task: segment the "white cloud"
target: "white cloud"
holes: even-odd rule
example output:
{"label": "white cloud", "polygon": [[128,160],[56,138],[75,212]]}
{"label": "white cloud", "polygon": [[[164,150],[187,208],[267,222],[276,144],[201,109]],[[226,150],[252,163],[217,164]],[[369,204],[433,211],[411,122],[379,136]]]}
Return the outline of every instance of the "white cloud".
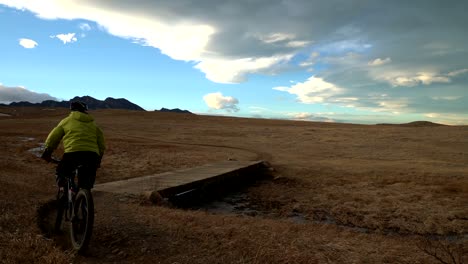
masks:
{"label": "white cloud", "polygon": [[21,86],[13,87],[7,87],[0,84],[0,103],[7,104],[12,102],[16,102],[27,101],[33,103],[37,103],[41,102],[45,100],[58,100],[50,95],[45,93],[37,93],[33,91],[27,89]]}
{"label": "white cloud", "polygon": [[468,115],[464,114],[458,114],[438,113],[425,113],[424,116],[431,119],[432,123],[433,122],[450,125],[464,125],[468,124]]}
{"label": "white cloud", "polygon": [[461,96],[436,96],[434,97],[430,97],[434,100],[443,100],[450,101],[457,100],[463,97]]}
{"label": "white cloud", "polygon": [[296,35],[294,34],[277,32],[279,33],[274,33],[265,35],[261,35],[261,34],[254,35],[254,37],[267,44],[284,45],[285,47],[296,48],[302,48],[307,46],[312,43],[312,41],[298,40],[296,39]]}
{"label": "white cloud", "polygon": [[447,75],[451,77],[455,77],[463,74],[468,73],[468,69],[461,69],[459,70],[453,71],[448,73]]}
{"label": "white cloud", "polygon": [[[212,26],[201,24],[172,24],[168,22],[153,20],[143,17],[128,17],[118,14],[112,14],[106,21],[102,21],[105,27],[111,34],[126,38],[132,39],[145,46],[150,46],[160,49],[162,53],[167,55],[173,59],[187,61],[200,61],[204,52],[211,35],[216,31]],[[117,22],[120,18],[122,22]]]}
{"label": "white cloud", "polygon": [[287,115],[292,116],[296,119],[307,119],[313,116],[312,114],[305,112],[301,112],[303,113],[291,113]]}
{"label": "white cloud", "polygon": [[239,110],[238,106],[237,106],[239,102],[236,98],[229,96],[223,96],[221,92],[216,92],[218,93],[212,93],[206,94],[203,98],[208,107],[212,109],[221,110],[225,110],[229,112],[236,112]]}
{"label": "white cloud", "polygon": [[458,47],[452,43],[448,42],[428,42],[430,43],[423,44],[421,48],[425,49],[425,53],[429,54],[434,56],[441,57],[448,55],[455,54],[461,52],[463,52],[463,49]]}
{"label": "white cloud", "polygon": [[305,60],[299,63],[299,66],[304,67],[309,67],[315,65],[320,55],[320,53],[318,52],[312,52],[309,57]]}
{"label": "white cloud", "polygon": [[288,113],[286,114],[290,119],[304,121],[309,121],[328,122],[336,122],[335,120],[327,117],[319,116],[318,115],[306,112],[299,112],[297,113]]}
{"label": "white cloud", "polygon": [[382,59],[378,58],[374,60],[369,62],[368,65],[371,66],[379,66],[387,64],[391,62],[391,58],[387,57],[388,58]]}
{"label": "white cloud", "polygon": [[254,106],[250,106],[249,108],[251,113],[262,113],[260,112],[270,111],[270,112],[272,111],[267,108]]}
{"label": "white cloud", "polygon": [[439,76],[429,73],[422,73],[418,76],[416,77],[422,84],[427,85],[434,83],[448,83],[451,81],[448,77],[444,76]]}
{"label": "white cloud", "polygon": [[404,111],[408,107],[408,103],[409,103],[407,98],[402,98],[400,99],[390,99],[382,101],[377,102],[379,107],[377,108],[372,109],[372,111],[377,112],[390,112],[396,114],[398,114]]}
{"label": "white cloud", "polygon": [[332,104],[364,111],[379,112],[383,112],[395,114],[406,112],[410,109],[411,100],[406,97],[400,97],[390,96],[385,93],[365,93],[355,93],[351,90],[326,81],[322,78],[313,76],[301,83],[291,84],[291,86],[285,86],[275,87],[272,89],[289,93],[297,96],[297,101],[301,103],[308,104],[320,103],[321,104]]}
{"label": "white cloud", "polygon": [[80,22],[79,27],[81,31],[80,36],[81,38],[85,38],[86,37],[86,33],[87,31],[91,31],[92,29],[92,27],[87,23],[81,23]]}
{"label": "white cloud", "polygon": [[306,47],[312,43],[311,41],[291,41],[286,44],[287,47],[296,48],[301,48]]}
{"label": "white cloud", "polygon": [[68,33],[66,34],[60,34],[49,36],[52,38],[56,38],[62,41],[64,43],[62,44],[72,43],[77,41],[77,38],[75,37],[75,33]]}
{"label": "white cloud", "polygon": [[138,41],[142,45],[149,46],[160,49],[162,53],[167,55],[176,60],[193,61],[199,61],[211,36],[215,31],[214,27],[205,23],[184,19],[181,17],[171,17],[165,18],[157,12],[165,12],[160,8],[143,8],[141,12],[134,13],[136,9],[132,8],[125,10],[118,9],[118,4],[123,4],[125,3],[115,1],[115,6],[109,6],[106,8],[104,3],[96,1],[85,3],[80,3],[72,1],[16,1],[13,3],[9,1],[0,0],[0,2],[8,6],[23,10],[26,9],[35,13],[40,17],[46,19],[83,19],[96,22],[103,29],[116,36]]}
{"label": "white cloud", "polygon": [[279,86],[277,87],[273,87],[273,91],[274,90],[285,92],[287,92],[291,89],[289,87],[283,86]]}
{"label": "white cloud", "polygon": [[441,114],[435,113],[428,113],[426,114],[423,115],[430,118],[437,118],[441,116]]}
{"label": "white cloud", "polygon": [[79,27],[82,31],[90,31],[92,29],[90,25],[87,23],[81,23],[80,22]]}
{"label": "white cloud", "polygon": [[449,75],[442,74],[434,72],[420,72],[416,73],[396,71],[394,72],[388,71],[375,76],[374,75],[375,80],[380,80],[385,81],[395,87],[401,86],[406,87],[412,87],[420,85],[429,85],[435,83],[450,83],[451,80]]}
{"label": "white cloud", "polygon": [[266,72],[272,69],[276,65],[280,65],[290,60],[293,55],[279,55],[279,56],[259,58],[245,58],[232,60],[226,59],[207,59],[197,64],[195,68],[199,69],[206,74],[206,78],[214,82],[221,83],[238,83],[246,81],[247,77],[246,76],[250,73],[260,72],[264,71]]}
{"label": "white cloud", "polygon": [[343,92],[343,89],[318,77],[312,76],[306,81],[301,83],[297,83],[289,87],[274,87],[273,90],[283,91],[297,96],[299,102],[308,104],[317,103],[326,103],[337,102],[335,97]]}
{"label": "white cloud", "polygon": [[287,33],[271,33],[273,34],[263,35],[259,35],[258,38],[259,39],[265,43],[269,43],[268,44],[286,41],[291,40],[293,40],[297,37],[293,34]]}
{"label": "white cloud", "polygon": [[372,48],[371,44],[367,43],[360,39],[343,39],[345,40],[341,40],[332,42],[325,44],[318,48],[319,52],[330,53],[335,53],[339,54],[353,52],[363,52]]}
{"label": "white cloud", "polygon": [[20,39],[19,40],[19,45],[23,46],[25,48],[30,49],[34,48],[39,45],[38,44],[36,41],[30,39],[22,38]]}
{"label": "white cloud", "polygon": [[299,65],[299,66],[304,67],[309,67],[314,65],[316,63],[309,61],[303,61],[305,62],[301,62]]}

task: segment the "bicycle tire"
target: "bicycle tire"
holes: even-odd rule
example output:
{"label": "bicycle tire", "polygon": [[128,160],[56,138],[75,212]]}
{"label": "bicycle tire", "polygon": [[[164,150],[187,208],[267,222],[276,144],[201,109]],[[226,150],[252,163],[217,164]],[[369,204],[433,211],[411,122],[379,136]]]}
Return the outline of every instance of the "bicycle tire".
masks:
{"label": "bicycle tire", "polygon": [[94,205],[92,196],[90,190],[85,189],[81,189],[77,194],[74,201],[73,206],[74,217],[71,220],[70,231],[71,241],[74,249],[78,251],[78,253],[83,253],[87,248],[89,244],[91,238],[94,222]]}

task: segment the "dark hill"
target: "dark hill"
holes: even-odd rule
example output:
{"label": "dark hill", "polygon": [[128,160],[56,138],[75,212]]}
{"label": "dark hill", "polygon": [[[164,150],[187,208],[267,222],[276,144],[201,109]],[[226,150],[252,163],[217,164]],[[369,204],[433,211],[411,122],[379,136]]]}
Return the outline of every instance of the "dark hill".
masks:
{"label": "dark hill", "polygon": [[145,111],[144,109],[137,105],[127,100],[122,98],[116,99],[109,97],[102,101],[89,96],[79,97],[77,96],[72,99],[67,101],[62,101],[60,102],[51,100],[47,100],[40,103],[20,102],[14,102],[8,105],[18,107],[38,106],[48,108],[63,107],[68,108],[71,101],[82,101],[87,104],[89,109],[123,109],[132,110]]}
{"label": "dark hill", "polygon": [[401,124],[401,126],[416,127],[431,127],[440,126],[444,126],[446,125],[431,122],[429,121],[414,121],[409,123]]}
{"label": "dark hill", "polygon": [[[178,108],[173,109],[161,108],[159,111],[160,112],[166,112],[181,113],[194,114],[189,111],[187,110],[182,110]],[[159,110],[156,110],[154,111],[158,111]]]}
{"label": "dark hill", "polygon": [[412,127],[433,127],[442,126],[446,126],[446,125],[435,123],[428,121],[415,121],[413,122],[406,123],[400,124],[386,124],[388,123],[380,124],[377,125],[391,125],[395,126]]}

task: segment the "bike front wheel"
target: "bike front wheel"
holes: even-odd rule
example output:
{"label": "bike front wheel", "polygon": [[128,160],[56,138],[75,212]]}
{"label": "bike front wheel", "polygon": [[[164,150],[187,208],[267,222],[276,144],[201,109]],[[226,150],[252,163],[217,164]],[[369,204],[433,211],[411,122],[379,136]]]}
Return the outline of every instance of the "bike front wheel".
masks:
{"label": "bike front wheel", "polygon": [[89,244],[93,228],[94,220],[94,205],[92,196],[90,190],[84,189],[80,189],[76,196],[73,207],[73,216],[71,220],[71,229],[70,227],[71,240],[73,247],[76,250],[80,253],[83,253],[87,248]]}

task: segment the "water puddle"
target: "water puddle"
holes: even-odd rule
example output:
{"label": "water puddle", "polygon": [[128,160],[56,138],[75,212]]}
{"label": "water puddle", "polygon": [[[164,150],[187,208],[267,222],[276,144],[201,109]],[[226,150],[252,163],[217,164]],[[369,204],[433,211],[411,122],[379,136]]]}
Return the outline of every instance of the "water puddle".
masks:
{"label": "water puddle", "polygon": [[232,214],[250,216],[265,216],[269,214],[268,212],[264,212],[258,209],[254,208],[250,200],[248,195],[245,193],[234,193],[230,195],[223,198],[212,201],[202,205],[195,206],[189,209],[205,211],[210,213],[223,214]]}
{"label": "water puddle", "polygon": [[18,137],[19,140],[25,142],[31,141],[35,140],[35,138],[29,137]]}
{"label": "water puddle", "polygon": [[304,214],[298,210],[294,210],[286,215],[278,213],[273,210],[263,210],[261,206],[252,201],[247,192],[236,192],[215,200],[193,206],[187,209],[204,211],[209,213],[218,214],[226,214],[250,217],[256,217],[285,220],[290,221],[296,224],[306,224],[310,223],[336,226],[360,233],[375,233],[387,235],[406,236],[426,236],[433,240],[442,239],[453,242],[458,241],[464,241],[468,240],[468,234],[449,234],[445,235],[435,234],[418,234],[407,231],[389,228],[383,229],[370,228],[362,226],[358,226],[347,223],[344,223],[335,218],[329,213],[323,210],[315,210],[312,215]]}
{"label": "water puddle", "polygon": [[41,157],[42,154],[45,148],[45,144],[44,143],[40,143],[39,146],[28,150],[28,152],[32,153],[33,155],[37,157]]}
{"label": "water puddle", "polygon": [[[284,219],[299,224],[314,223],[338,225],[337,221],[329,216],[325,216],[322,214],[318,217],[311,217],[296,210],[294,210],[286,215],[281,215],[280,213],[269,210],[265,210],[259,205],[252,201],[247,193],[240,192],[236,193],[233,193],[225,197],[199,205],[192,206],[188,209],[204,211],[215,214],[228,214],[242,216],[258,217],[276,219]],[[362,232],[366,232],[368,231],[363,229]]]}

